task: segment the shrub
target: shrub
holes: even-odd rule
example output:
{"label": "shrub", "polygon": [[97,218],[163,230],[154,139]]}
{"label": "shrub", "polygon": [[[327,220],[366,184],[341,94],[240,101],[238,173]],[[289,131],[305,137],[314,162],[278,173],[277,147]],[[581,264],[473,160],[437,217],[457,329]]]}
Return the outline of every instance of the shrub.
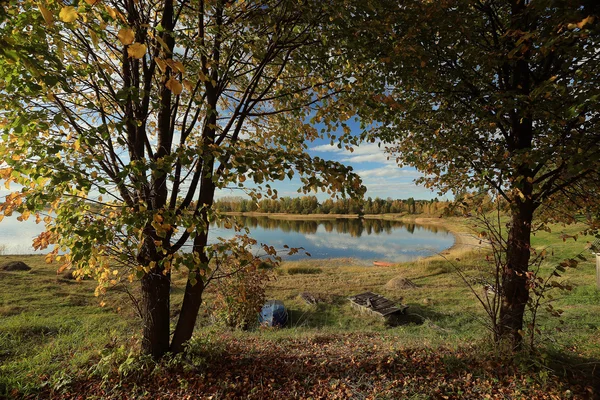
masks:
{"label": "shrub", "polygon": [[312,267],[291,267],[287,269],[287,273],[290,275],[303,274],[318,274],[322,272],[322,268]]}
{"label": "shrub", "polygon": [[266,300],[266,286],[272,275],[270,270],[259,268],[265,261],[254,256],[250,252],[243,249],[238,250],[220,259],[215,260],[217,273],[215,279],[216,296],[213,315],[217,322],[235,329],[249,329],[255,326],[258,322],[257,314]]}

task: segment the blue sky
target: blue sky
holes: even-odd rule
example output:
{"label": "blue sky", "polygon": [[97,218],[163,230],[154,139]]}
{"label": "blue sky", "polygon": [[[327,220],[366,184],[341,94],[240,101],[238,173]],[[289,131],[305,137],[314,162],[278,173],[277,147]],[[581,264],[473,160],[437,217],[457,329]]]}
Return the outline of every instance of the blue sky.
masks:
{"label": "blue sky", "polygon": [[[314,142],[307,143],[309,154],[313,157],[319,157],[323,159],[337,161],[349,166],[362,178],[363,184],[368,188],[365,197],[380,198],[406,199],[410,197],[428,200],[437,197],[441,200],[447,198],[438,196],[437,191],[432,191],[422,186],[417,186],[413,181],[423,175],[415,169],[410,167],[399,168],[394,159],[388,160],[384,145],[379,146],[379,142],[371,143],[362,143],[351,152],[343,148],[339,148],[335,145],[331,145],[329,139],[318,139]],[[300,180],[295,176],[292,180],[279,181],[270,184],[278,191],[279,197],[289,196],[294,198],[303,194],[297,192],[301,185]],[[361,130],[359,122],[352,120],[348,123],[352,135],[360,135]],[[217,197],[244,195],[240,190],[223,190],[217,193]],[[315,194],[322,201],[330,196],[325,193],[320,192]],[[317,125],[318,130],[323,126]]]}

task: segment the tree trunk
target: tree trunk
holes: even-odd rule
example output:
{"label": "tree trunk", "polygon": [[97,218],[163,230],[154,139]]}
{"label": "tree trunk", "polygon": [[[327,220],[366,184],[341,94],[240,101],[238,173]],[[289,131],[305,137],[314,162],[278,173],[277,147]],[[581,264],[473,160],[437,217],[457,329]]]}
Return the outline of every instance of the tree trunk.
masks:
{"label": "tree trunk", "polygon": [[[194,285],[188,278],[181,310],[171,345],[171,352],[178,353],[184,350],[184,344],[192,337],[199,310],[202,303],[202,296],[205,286],[201,276],[198,275]],[[209,261],[204,249],[208,242],[209,225],[208,214],[205,208],[201,213],[206,229],[198,234],[194,240],[194,244],[193,249],[199,253],[201,263],[206,265]],[[201,203],[207,207],[211,207],[214,201],[215,186],[212,180],[212,174],[203,174],[200,199]],[[206,163],[208,172],[212,170],[214,163],[213,159],[209,157]]]}
{"label": "tree trunk", "polygon": [[152,355],[153,359],[160,359],[163,355],[169,351],[170,327],[170,274],[163,274],[157,270],[152,270],[141,279],[142,299],[142,309],[143,328],[142,349],[143,353]]}
{"label": "tree trunk", "polygon": [[500,338],[509,339],[515,348],[520,347],[522,340],[521,331],[523,327],[523,320],[526,306],[529,296],[526,273],[528,272],[530,253],[530,242],[531,226],[533,215],[533,206],[530,200],[518,204],[512,215],[512,222],[507,243],[507,263],[502,275],[502,302],[500,312]]}
{"label": "tree trunk", "polygon": [[192,336],[199,310],[202,303],[202,296],[204,288],[204,284],[201,278],[199,276],[196,284],[192,285],[189,279],[188,279],[180,314],[171,345],[171,351],[174,353],[179,353],[183,351],[185,344]]}

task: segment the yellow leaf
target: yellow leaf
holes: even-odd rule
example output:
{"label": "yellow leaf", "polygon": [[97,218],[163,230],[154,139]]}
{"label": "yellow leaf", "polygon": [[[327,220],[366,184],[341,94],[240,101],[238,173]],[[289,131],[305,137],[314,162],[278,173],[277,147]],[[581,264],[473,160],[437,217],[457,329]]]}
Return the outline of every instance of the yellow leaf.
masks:
{"label": "yellow leaf", "polygon": [[143,58],[146,53],[146,46],[145,44],[137,43],[133,43],[127,48],[128,54],[129,57],[138,59]]}
{"label": "yellow leaf", "polygon": [[90,36],[92,42],[95,47],[98,47],[99,40],[97,35],[94,31],[90,29],[88,32]]}
{"label": "yellow leaf", "polygon": [[193,92],[193,85],[190,81],[186,80],[183,80],[183,85],[187,91],[188,90],[189,92]]}
{"label": "yellow leaf", "polygon": [[53,17],[52,13],[41,4],[38,4],[38,7],[47,25],[51,25],[53,22]]}
{"label": "yellow leaf", "polygon": [[182,92],[183,88],[182,84],[177,80],[175,78],[171,77],[167,82],[165,85],[173,94],[178,95]]}
{"label": "yellow leaf", "polygon": [[164,73],[166,70],[166,62],[163,60],[157,57],[154,58],[154,59],[157,65],[161,71],[162,72]]}
{"label": "yellow leaf", "polygon": [[4,219],[4,215],[2,214],[0,214],[0,222]]}
{"label": "yellow leaf", "polygon": [[166,43],[160,36],[156,36],[155,38],[167,53],[171,53],[170,52],[169,46]]}
{"label": "yellow leaf", "polygon": [[586,25],[589,23],[591,23],[594,21],[594,17],[593,16],[589,16],[587,17],[578,23],[577,22],[577,27],[581,29]]}
{"label": "yellow leaf", "polygon": [[185,71],[185,69],[182,63],[178,61],[174,61],[173,63],[172,61],[171,67],[175,70],[179,72],[184,73]]}
{"label": "yellow leaf", "polygon": [[88,5],[93,6],[100,2],[100,0],[85,0],[85,1]]}
{"label": "yellow leaf", "polygon": [[59,14],[60,19],[65,23],[69,23],[75,21],[78,17],[79,15],[73,6],[66,6],[61,9],[61,10]]}
{"label": "yellow leaf", "polygon": [[[120,29],[117,36],[123,45],[129,45],[133,43],[135,38],[135,34],[133,30],[127,28],[124,28]],[[141,57],[136,57],[139,58]]]}
{"label": "yellow leaf", "polygon": [[106,5],[105,4],[105,8],[107,12],[112,19],[115,19],[116,17],[116,13],[114,9],[113,8]]}
{"label": "yellow leaf", "polygon": [[205,75],[203,71],[200,70],[198,73],[198,75],[201,81],[205,82],[209,80],[209,78]]}

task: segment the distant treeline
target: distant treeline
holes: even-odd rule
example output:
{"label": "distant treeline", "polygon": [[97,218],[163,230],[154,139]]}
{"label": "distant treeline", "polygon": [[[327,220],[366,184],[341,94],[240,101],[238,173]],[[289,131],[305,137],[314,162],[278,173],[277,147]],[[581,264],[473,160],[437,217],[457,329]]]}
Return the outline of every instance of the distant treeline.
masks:
{"label": "distant treeline", "polygon": [[219,199],[215,203],[216,209],[222,212],[253,212],[299,214],[378,214],[397,213],[442,215],[449,207],[452,202],[436,200],[416,200],[412,197],[404,200],[387,198],[387,199],[376,198],[358,199],[329,199],[319,202],[316,196],[305,196],[303,197],[284,197],[277,199],[263,199],[257,202],[239,197],[227,197]]}

